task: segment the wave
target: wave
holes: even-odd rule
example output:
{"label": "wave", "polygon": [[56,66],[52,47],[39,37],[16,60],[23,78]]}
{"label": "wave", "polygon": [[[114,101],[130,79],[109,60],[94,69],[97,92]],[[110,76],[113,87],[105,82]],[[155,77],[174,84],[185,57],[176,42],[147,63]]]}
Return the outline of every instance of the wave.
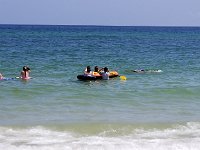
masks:
{"label": "wave", "polygon": [[118,132],[118,130],[110,128],[109,130],[97,133],[98,134],[82,134],[67,130],[56,130],[51,128],[39,126],[36,127],[26,128],[0,127],[0,149],[13,150],[31,150],[35,149],[46,150],[66,150],[79,149],[96,150],[100,149],[111,150],[113,149],[118,150],[130,150],[134,149],[141,150],[165,150],[172,149],[191,150],[189,149],[195,150],[199,149],[200,133],[200,122],[189,122],[183,125],[177,125],[163,129],[159,128],[139,128],[141,127],[134,128],[125,134],[112,134]]}

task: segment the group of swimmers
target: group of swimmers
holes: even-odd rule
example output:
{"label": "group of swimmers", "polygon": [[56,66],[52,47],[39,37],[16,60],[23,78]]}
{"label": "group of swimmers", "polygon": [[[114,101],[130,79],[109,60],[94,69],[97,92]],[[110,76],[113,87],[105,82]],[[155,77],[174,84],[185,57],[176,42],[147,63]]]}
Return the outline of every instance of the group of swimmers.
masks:
{"label": "group of swimmers", "polygon": [[[89,67],[88,65],[84,71],[84,75],[87,76],[94,76],[98,75],[100,76],[101,74],[102,78],[102,79],[107,80],[109,80],[109,71],[107,67],[106,67],[99,69],[99,67],[97,66],[95,66],[94,71],[91,71],[90,65]],[[15,78],[20,78],[24,80],[27,80],[31,78],[30,75],[30,68],[28,66],[24,66],[22,69],[20,76],[21,77],[17,77]],[[0,72],[0,80],[6,79],[8,78],[5,78]]]}
{"label": "group of swimmers", "polygon": [[109,80],[109,73],[110,75],[108,68],[106,67],[99,69],[99,67],[97,66],[94,67],[94,71],[91,71],[91,67],[89,66],[87,66],[84,71],[84,75],[87,76],[92,76],[101,75],[102,77],[102,79],[107,80]]}
{"label": "group of swimmers", "polygon": [[[110,74],[108,68],[106,67],[99,69],[99,67],[97,66],[94,67],[94,71],[91,71],[91,67],[89,66],[87,66],[84,71],[84,75],[87,76],[102,76],[102,79],[107,80],[109,80],[109,76]],[[20,76],[21,77],[16,77],[16,78],[20,78],[24,80],[27,80],[31,78],[30,75],[30,68],[27,66],[23,66]],[[162,70],[148,70],[141,69],[137,70],[133,70],[133,72],[139,73],[152,72],[162,72]],[[8,79],[9,78],[5,78],[0,72],[0,80]],[[14,78],[10,78],[13,79],[14,79]]]}
{"label": "group of swimmers", "polygon": [[[27,66],[23,66],[22,70],[20,74],[20,77],[16,77],[16,78],[20,78],[24,80],[27,80],[31,78],[30,75],[30,68]],[[0,72],[0,80],[3,80],[8,78],[5,78]]]}

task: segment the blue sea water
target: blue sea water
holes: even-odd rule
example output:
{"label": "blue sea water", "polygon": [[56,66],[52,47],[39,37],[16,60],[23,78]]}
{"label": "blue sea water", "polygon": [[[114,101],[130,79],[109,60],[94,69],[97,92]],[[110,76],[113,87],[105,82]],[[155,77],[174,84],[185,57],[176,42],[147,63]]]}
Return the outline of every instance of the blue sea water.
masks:
{"label": "blue sea water", "polygon": [[[31,69],[31,78],[28,82],[19,79],[7,80],[0,80],[0,149],[14,150],[50,149],[110,149],[156,149],[160,150],[167,149],[199,149],[200,135],[200,69],[200,27],[126,27],[104,26],[50,26],[28,25],[0,25],[0,71],[5,77],[10,78],[18,77],[24,65],[28,65]],[[118,77],[107,81],[100,80],[84,82],[77,79],[77,75],[82,74],[87,65],[103,67],[107,66],[111,70],[116,70],[121,75],[126,76],[128,80],[122,80]],[[163,70],[161,72],[134,73],[134,69]]]}

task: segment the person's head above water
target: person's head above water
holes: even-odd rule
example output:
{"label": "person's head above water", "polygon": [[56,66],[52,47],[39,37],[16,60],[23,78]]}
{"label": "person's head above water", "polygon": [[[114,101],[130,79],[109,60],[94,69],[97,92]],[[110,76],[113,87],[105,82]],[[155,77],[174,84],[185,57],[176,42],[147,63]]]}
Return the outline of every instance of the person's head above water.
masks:
{"label": "person's head above water", "polygon": [[29,67],[25,66],[23,66],[23,71],[29,71],[31,69]]}
{"label": "person's head above water", "polygon": [[0,79],[3,79],[3,76],[0,72]]}

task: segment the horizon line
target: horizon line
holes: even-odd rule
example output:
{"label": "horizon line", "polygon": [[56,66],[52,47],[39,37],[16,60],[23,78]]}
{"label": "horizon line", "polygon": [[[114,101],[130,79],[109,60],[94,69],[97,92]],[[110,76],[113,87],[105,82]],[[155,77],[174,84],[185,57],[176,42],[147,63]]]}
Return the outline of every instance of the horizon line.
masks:
{"label": "horizon line", "polygon": [[200,26],[196,26],[180,25],[100,25],[96,24],[98,25],[92,24],[17,24],[13,23],[9,24],[5,23],[2,24],[1,22],[0,25],[12,25],[27,26],[97,26],[101,27],[100,26],[104,27],[108,26],[106,27],[200,27]]}

